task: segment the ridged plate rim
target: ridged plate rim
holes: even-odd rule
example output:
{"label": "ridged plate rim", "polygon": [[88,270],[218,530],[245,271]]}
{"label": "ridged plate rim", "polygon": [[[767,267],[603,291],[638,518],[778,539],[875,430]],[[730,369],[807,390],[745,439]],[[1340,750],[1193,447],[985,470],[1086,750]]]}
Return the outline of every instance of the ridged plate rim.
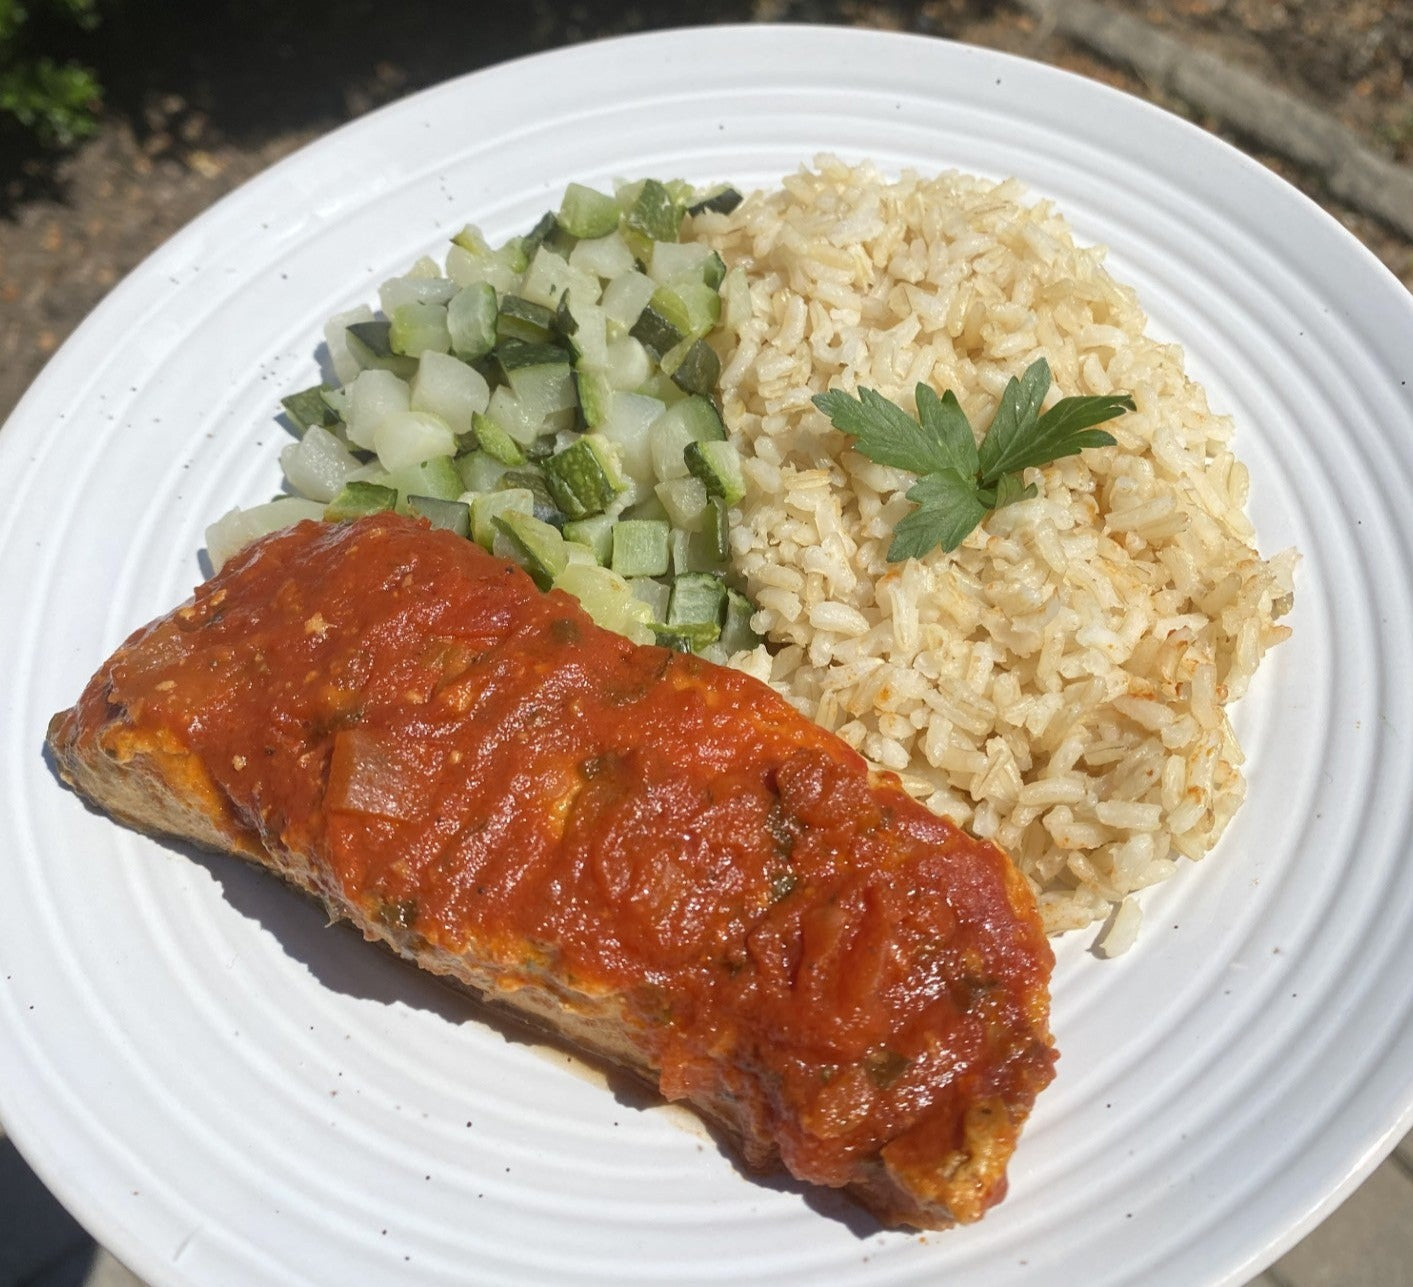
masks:
{"label": "ridged plate rim", "polygon": [[[472,1256],[475,1281],[819,1281],[871,1283],[1237,1283],[1261,1270],[1353,1188],[1410,1125],[1413,1096],[1413,896],[1397,880],[1400,836],[1409,830],[1409,587],[1413,525],[1403,508],[1413,462],[1391,427],[1409,421],[1413,300],[1341,227],[1274,175],[1183,121],[1096,83],[1002,54],[894,33],[761,25],[657,33],[575,47],[481,71],[389,106],[313,144],[220,202],[138,267],[65,344],[0,433],[0,470],[19,485],[0,523],[0,581],[18,627],[2,637],[3,873],[19,918],[0,946],[0,1116],[36,1170],[96,1236],[154,1284],[464,1280]],[[1149,896],[1143,942],[1123,961],[1095,961],[1077,936],[1061,942],[1055,1020],[1064,1061],[1016,1155],[1012,1196],[976,1228],[922,1238],[875,1231],[842,1203],[747,1181],[668,1110],[643,1108],[464,1013],[251,873],[117,831],[60,791],[39,752],[44,722],[126,632],[183,597],[197,578],[202,528],[226,505],[258,499],[277,485],[275,401],[311,371],[319,321],[470,219],[506,236],[554,200],[563,182],[655,173],[768,182],[826,150],[884,165],[1015,174],[1068,215],[1082,240],[1107,242],[1115,274],[1137,286],[1160,332],[1183,343],[1219,409],[1235,413],[1263,552],[1301,545],[1294,638],[1274,653],[1236,717],[1253,738],[1252,797],[1213,858]]]}

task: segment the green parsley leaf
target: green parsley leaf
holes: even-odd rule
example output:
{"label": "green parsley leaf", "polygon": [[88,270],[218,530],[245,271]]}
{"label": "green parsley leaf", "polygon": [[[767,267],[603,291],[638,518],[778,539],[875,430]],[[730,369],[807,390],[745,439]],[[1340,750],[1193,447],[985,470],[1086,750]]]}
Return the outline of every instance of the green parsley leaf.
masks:
{"label": "green parsley leaf", "polygon": [[897,467],[919,475],[954,466],[956,462],[945,444],[901,408],[871,389],[861,388],[857,399],[838,389],[814,396],[813,402],[837,427],[856,438],[858,450],[878,463]]}
{"label": "green parsley leaf", "polygon": [[973,430],[955,395],[948,389],[940,399],[927,385],[919,383],[916,387],[915,398],[922,428],[936,439],[939,447],[949,463],[946,467],[955,469],[968,476],[975,474],[979,468],[978,450]]}
{"label": "green parsley leaf", "polygon": [[1024,484],[1019,473],[1007,473],[998,480],[995,490],[995,499],[989,508],[998,509],[1019,501],[1033,498],[1039,493],[1035,484]]}
{"label": "green parsley leaf", "polygon": [[897,523],[887,557],[891,563],[922,556],[939,544],[947,551],[955,549],[984,518],[990,508],[978,496],[975,481],[953,468],[926,474],[910,488],[906,496],[918,506]]}
{"label": "green parsley leaf", "polygon": [[993,461],[990,471],[983,470],[983,480],[998,474],[1046,464],[1078,452],[1087,447],[1113,445],[1115,440],[1109,433],[1091,428],[1136,408],[1131,395],[1073,397],[1062,399],[1040,417],[1023,439],[1012,443],[1010,450]]}
{"label": "green parsley leaf", "polygon": [[957,548],[991,511],[1035,496],[1038,488],[1023,481],[1023,469],[1047,464],[1090,447],[1115,445],[1114,436],[1093,427],[1136,407],[1128,394],[1063,398],[1044,414],[1039,412],[1052,379],[1047,360],[1040,358],[1007,384],[995,414],[979,443],[954,394],[949,389],[940,398],[924,384],[915,387],[916,419],[873,390],[861,387],[856,398],[836,389],[813,397],[813,403],[841,430],[853,436],[858,450],[876,462],[908,470],[919,477],[906,495],[917,506],[897,524],[887,557],[891,563],[922,556],[938,546],[948,552]]}
{"label": "green parsley leaf", "polygon": [[979,449],[981,477],[986,485],[993,485],[1002,474],[1015,467],[1003,462],[1026,442],[1051,381],[1051,373],[1046,359],[1040,358],[1029,366],[1019,379],[1012,377],[1004,389],[1000,403]]}

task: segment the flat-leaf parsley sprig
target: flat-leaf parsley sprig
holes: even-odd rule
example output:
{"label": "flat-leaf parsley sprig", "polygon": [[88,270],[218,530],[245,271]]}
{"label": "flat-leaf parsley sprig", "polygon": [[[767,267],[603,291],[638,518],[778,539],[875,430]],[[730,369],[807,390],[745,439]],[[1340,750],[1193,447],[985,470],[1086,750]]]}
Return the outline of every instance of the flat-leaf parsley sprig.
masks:
{"label": "flat-leaf parsley sprig", "polygon": [[872,389],[860,388],[858,398],[836,389],[814,396],[813,403],[841,430],[854,438],[858,451],[878,463],[904,469],[919,476],[906,495],[917,506],[897,524],[887,557],[891,563],[921,556],[937,546],[954,551],[991,511],[1036,494],[1036,486],[1023,484],[1022,471],[1079,453],[1083,448],[1115,445],[1114,436],[1092,427],[1136,408],[1130,394],[1063,398],[1042,415],[1039,409],[1052,380],[1049,364],[1042,356],[1018,378],[1012,376],[980,444],[955,395],[949,389],[941,397],[921,382],[916,386],[917,419]]}

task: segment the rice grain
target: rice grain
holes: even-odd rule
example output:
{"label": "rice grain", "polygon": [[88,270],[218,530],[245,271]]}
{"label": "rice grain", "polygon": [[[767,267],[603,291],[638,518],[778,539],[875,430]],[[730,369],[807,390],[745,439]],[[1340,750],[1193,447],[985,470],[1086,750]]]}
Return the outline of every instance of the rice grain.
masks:
{"label": "rice grain", "polygon": [[[1263,655],[1290,632],[1276,620],[1290,605],[1295,552],[1262,558],[1244,510],[1250,478],[1232,450],[1233,427],[1185,372],[1180,347],[1151,339],[1135,292],[1108,276],[1102,249],[1080,246],[1048,202],[1024,203],[1022,186],[956,174],[890,176],[825,157],[727,214],[701,214],[689,230],[746,272],[752,311],[723,355],[722,416],[742,455],[747,493],[733,517],[732,555],[770,644],[734,662],[769,681],[935,809],[1006,845],[1036,892],[1051,932],[1104,923],[1096,948],[1106,956],[1126,950],[1139,932],[1137,891],[1210,851],[1243,798],[1242,758],[1225,707],[1244,692]],[[952,390],[975,426],[988,424],[1007,382],[1044,355],[1056,381],[1048,398],[1129,391],[1138,409],[1107,425],[1119,442],[1024,474],[1038,495],[994,513],[955,550],[893,565],[885,556],[914,477],[866,458],[810,404],[813,393],[869,386],[913,412],[916,383]]]}

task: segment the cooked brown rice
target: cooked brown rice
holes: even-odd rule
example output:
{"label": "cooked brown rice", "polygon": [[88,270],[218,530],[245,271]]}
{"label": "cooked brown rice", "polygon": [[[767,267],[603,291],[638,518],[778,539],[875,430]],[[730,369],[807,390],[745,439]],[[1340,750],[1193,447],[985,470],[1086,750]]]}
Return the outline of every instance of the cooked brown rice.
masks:
{"label": "cooked brown rice", "polygon": [[[747,271],[751,301],[721,378],[724,415],[744,458],[748,492],[733,531],[733,554],[772,646],[738,660],[878,764],[899,773],[913,795],[1008,849],[1033,884],[1052,933],[1105,921],[1098,947],[1110,956],[1129,946],[1139,925],[1134,893],[1211,849],[1243,798],[1242,756],[1224,707],[1244,692],[1264,651],[1289,633],[1274,621],[1290,604],[1295,552],[1262,559],[1244,510],[1248,473],[1231,451],[1232,426],[1184,371],[1181,349],[1149,338],[1135,293],[1110,279],[1099,250],[1079,246],[1049,203],[1023,204],[1021,185],[957,175],[888,177],[826,157],[726,216],[701,215],[693,231]],[[916,382],[954,391],[976,426],[987,424],[1006,381],[1043,354],[1055,375],[1051,396],[1131,392],[1138,409],[1107,426],[1120,442],[1028,473],[1040,495],[995,513],[954,552],[894,565],[884,558],[912,476],[858,455],[809,400],[825,388],[872,387],[912,409]]]}

